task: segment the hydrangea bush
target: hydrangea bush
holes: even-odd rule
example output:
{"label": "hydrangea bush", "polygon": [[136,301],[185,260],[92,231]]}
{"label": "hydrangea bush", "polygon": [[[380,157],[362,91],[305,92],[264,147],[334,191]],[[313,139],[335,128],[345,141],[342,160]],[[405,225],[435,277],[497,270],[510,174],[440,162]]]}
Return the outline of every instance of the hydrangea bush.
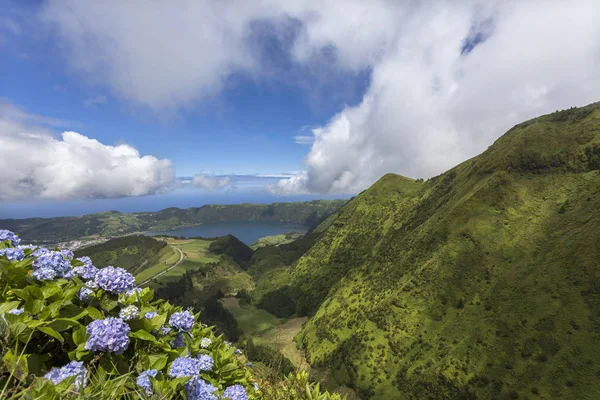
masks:
{"label": "hydrangea bush", "polygon": [[0,230],[0,338],[2,345],[0,368],[0,398],[48,399],[83,398],[169,399],[174,398],[213,400],[263,399],[262,395],[240,355],[234,354],[234,347],[215,335],[212,328],[200,323],[198,314],[153,298],[153,290],[134,288],[134,277],[125,270],[117,267],[96,268],[88,257],[73,259],[73,252],[19,245],[19,237],[8,230]]}

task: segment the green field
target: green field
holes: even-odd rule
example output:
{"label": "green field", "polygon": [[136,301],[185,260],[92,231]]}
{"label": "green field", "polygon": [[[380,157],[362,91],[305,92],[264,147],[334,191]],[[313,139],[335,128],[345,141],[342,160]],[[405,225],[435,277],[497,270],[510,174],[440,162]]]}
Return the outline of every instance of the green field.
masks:
{"label": "green field", "polygon": [[253,306],[247,306],[241,307],[238,302],[238,298],[227,298],[221,299],[223,306],[232,313],[237,322],[240,329],[246,334],[254,335],[268,330],[279,324],[280,320],[265,310],[259,309]]}
{"label": "green field", "polygon": [[136,283],[141,283],[159,273],[175,263],[179,260],[179,253],[171,246],[166,246],[159,254],[159,262],[148,268],[136,275]]}

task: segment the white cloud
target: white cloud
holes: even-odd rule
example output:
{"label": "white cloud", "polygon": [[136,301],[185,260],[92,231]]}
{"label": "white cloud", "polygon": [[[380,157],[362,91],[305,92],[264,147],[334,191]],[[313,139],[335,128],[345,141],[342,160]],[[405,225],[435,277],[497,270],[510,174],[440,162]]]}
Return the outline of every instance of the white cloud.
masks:
{"label": "white cloud", "polygon": [[204,189],[210,191],[224,188],[229,186],[231,182],[231,178],[228,176],[221,177],[212,175],[196,174],[192,180],[192,185],[198,188]]}
{"label": "white cloud", "polygon": [[[371,82],[359,106],[345,108],[325,125],[312,131],[315,137],[302,174],[280,183],[282,192],[358,192],[388,171],[415,177],[426,177],[437,174],[484,149],[515,123],[543,113],[599,100],[600,88],[600,3],[596,0],[560,1],[556,0],[450,1],[405,2],[382,0],[365,1],[277,0],[217,2],[194,0],[176,2],[112,1],[99,3],[70,0],[50,0],[41,16],[54,27],[68,50],[67,59],[72,67],[108,86],[121,98],[159,110],[188,107],[197,100],[217,94],[233,72],[261,78],[269,57],[263,59],[250,39],[253,25],[266,20],[278,27],[295,20],[301,27],[289,50],[291,61],[312,71],[331,63],[330,71],[371,71]],[[299,133],[296,140],[308,144],[310,136]]]}
{"label": "white cloud", "polygon": [[44,199],[74,199],[105,198],[146,195],[167,190],[174,181],[174,171],[170,160],[160,160],[151,156],[141,156],[136,149],[128,145],[109,146],[75,132],[69,131],[63,133],[60,139],[53,137],[51,131],[40,124],[44,123],[54,125],[62,125],[66,121],[47,118],[31,114],[5,102],[0,102],[0,146],[2,153],[3,178],[0,183],[0,201],[14,201]]}
{"label": "white cloud", "polygon": [[83,107],[88,108],[93,107],[100,104],[106,104],[107,100],[105,96],[103,95],[97,95],[97,96],[85,99],[83,103]]}

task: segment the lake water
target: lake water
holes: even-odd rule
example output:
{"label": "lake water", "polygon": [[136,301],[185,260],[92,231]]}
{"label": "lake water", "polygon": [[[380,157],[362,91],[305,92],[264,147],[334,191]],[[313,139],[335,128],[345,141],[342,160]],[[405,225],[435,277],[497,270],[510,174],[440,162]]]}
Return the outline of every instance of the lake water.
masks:
{"label": "lake water", "polygon": [[262,237],[292,232],[298,232],[305,233],[308,229],[306,226],[292,223],[287,223],[264,221],[243,221],[241,222],[229,222],[209,223],[198,226],[158,232],[147,232],[146,235],[153,236],[162,234],[164,235],[190,237],[199,236],[208,238],[231,234],[249,246]]}

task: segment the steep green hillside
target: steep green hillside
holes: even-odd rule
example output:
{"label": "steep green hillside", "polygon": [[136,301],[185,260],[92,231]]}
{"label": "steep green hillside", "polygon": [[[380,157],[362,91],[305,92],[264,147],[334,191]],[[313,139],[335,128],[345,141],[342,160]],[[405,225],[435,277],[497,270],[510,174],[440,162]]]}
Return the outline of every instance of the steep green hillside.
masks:
{"label": "steep green hillside", "polygon": [[171,254],[173,250],[167,247],[167,242],[158,240],[145,236],[126,236],[120,238],[112,239],[104,243],[77,250],[75,253],[75,257],[89,256],[93,261],[94,265],[100,268],[111,265],[117,265],[135,275],[148,268],[158,263],[160,259]]}
{"label": "steep green hillside", "polygon": [[335,380],[355,387],[365,399],[483,398],[576,399],[600,399],[600,362],[597,356],[600,345],[600,125],[600,103],[585,107],[557,112],[515,126],[484,153],[435,178],[420,182],[394,175],[387,175],[340,210],[320,237],[296,265],[289,280],[280,289],[288,292],[299,315],[313,315],[297,339],[306,348],[310,364],[331,368]]}
{"label": "steep green hillside", "polygon": [[11,219],[0,220],[0,225],[5,229],[19,231],[22,238],[28,242],[51,243],[64,242],[84,238],[119,236],[131,233],[146,231],[161,231],[202,224],[227,221],[275,221],[302,224],[312,228],[316,226],[346,203],[346,200],[313,200],[315,201],[265,204],[206,205],[202,207],[184,209],[170,208],[157,212],[145,212],[125,214],[115,211],[87,215],[76,217]]}

